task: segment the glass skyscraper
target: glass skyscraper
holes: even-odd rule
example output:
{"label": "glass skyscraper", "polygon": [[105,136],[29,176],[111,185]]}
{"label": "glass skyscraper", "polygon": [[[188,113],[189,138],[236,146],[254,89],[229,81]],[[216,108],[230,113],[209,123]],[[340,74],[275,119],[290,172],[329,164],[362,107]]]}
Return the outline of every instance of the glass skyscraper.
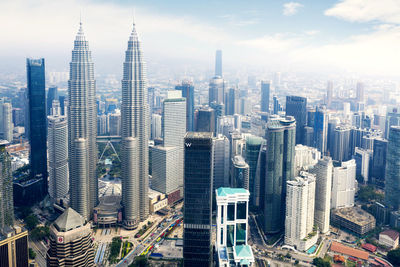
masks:
{"label": "glass skyscraper", "polygon": [[216,51],[215,72],[215,76],[219,76],[222,77],[222,50],[218,50]]}
{"label": "glass skyscraper", "polygon": [[31,173],[32,177],[39,175],[43,175],[43,188],[42,192],[47,193],[47,136],[46,107],[45,76],[45,61],[42,57],[41,59],[27,59],[27,89],[28,109],[27,111],[28,119],[30,150],[30,157]]}
{"label": "glass skyscraper", "polygon": [[321,107],[317,107],[315,114],[314,121],[314,147],[318,149],[321,153],[323,155],[325,155],[327,150],[327,143],[328,121],[328,115],[325,106],[319,106]]}
{"label": "glass skyscraper", "polygon": [[55,100],[59,100],[58,97],[58,88],[56,87],[50,87],[48,90],[47,96],[47,100],[46,104],[47,108],[47,115],[54,115],[50,112],[51,110],[53,101]]}
{"label": "glass skyscraper", "polygon": [[265,199],[264,214],[265,219],[264,224],[264,231],[267,233],[276,233],[282,231],[284,228],[286,191],[286,181],[292,180],[294,176],[295,137],[296,133],[295,128],[296,124],[294,118],[290,116],[286,116],[288,117],[270,121],[267,126],[267,131],[266,138],[267,142],[266,161],[266,170],[264,190]]}
{"label": "glass skyscraper", "polygon": [[262,81],[261,84],[261,111],[264,112],[269,112],[269,108],[270,90],[270,82]]}
{"label": "glass skyscraper", "polygon": [[182,93],[182,97],[186,97],[186,131],[194,131],[194,86],[189,82],[182,82],[182,84],[175,87],[176,90],[180,90]]}
{"label": "glass skyscraper", "polygon": [[394,210],[398,210],[400,207],[400,167],[399,163],[400,153],[400,126],[391,126],[389,132],[389,137],[388,148],[386,158],[385,188],[385,201],[387,206]]}
{"label": "glass skyscraper", "polygon": [[307,98],[298,96],[286,96],[286,115],[292,116],[295,118],[296,122],[296,144],[301,144],[303,141],[303,130],[304,128],[307,124]]}
{"label": "glass skyscraper", "polygon": [[190,132],[186,134],[184,142],[185,146],[185,156],[184,179],[185,190],[184,191],[184,219],[183,250],[184,266],[212,266],[212,245],[211,241],[212,233],[212,217],[213,161],[213,137],[212,133],[206,132]]}
{"label": "glass skyscraper", "polygon": [[13,179],[11,169],[11,161],[8,153],[6,149],[7,141],[1,139],[0,144],[0,231],[5,226],[12,226],[14,219],[13,192]]}

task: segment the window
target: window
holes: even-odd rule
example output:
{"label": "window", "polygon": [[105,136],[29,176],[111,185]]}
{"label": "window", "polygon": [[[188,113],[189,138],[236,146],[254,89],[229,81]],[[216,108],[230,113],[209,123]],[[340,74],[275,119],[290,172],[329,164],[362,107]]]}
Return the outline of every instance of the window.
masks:
{"label": "window", "polygon": [[233,204],[229,203],[228,206],[228,213],[227,218],[228,216],[227,220],[230,221],[234,221],[235,219],[235,204]]}
{"label": "window", "polygon": [[245,201],[242,201],[237,203],[237,219],[246,219],[246,215],[247,211],[246,210],[247,206]]}

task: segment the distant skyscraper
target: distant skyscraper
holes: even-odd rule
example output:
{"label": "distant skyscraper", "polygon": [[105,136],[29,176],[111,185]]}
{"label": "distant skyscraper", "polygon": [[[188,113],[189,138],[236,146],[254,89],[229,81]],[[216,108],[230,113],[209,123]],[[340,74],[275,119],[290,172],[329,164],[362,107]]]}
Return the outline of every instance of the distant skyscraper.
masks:
{"label": "distant skyscraper", "polygon": [[256,173],[257,172],[260,150],[262,145],[265,141],[263,138],[255,136],[247,136],[246,139],[246,146],[245,159],[249,166],[249,185],[250,197],[251,205],[256,206],[256,199],[259,198],[260,190],[260,179],[259,181],[260,176],[257,176]]}
{"label": "distant skyscraper", "polygon": [[282,110],[282,108],[277,97],[278,96],[273,96],[273,114],[278,114],[280,110],[281,112]]}
{"label": "distant skyscraper", "polygon": [[296,122],[296,144],[301,144],[303,140],[303,134],[304,128],[307,124],[307,98],[303,97],[295,96],[286,96],[286,115],[292,116],[295,118]]}
{"label": "distant skyscraper", "polygon": [[333,134],[333,140],[331,140],[332,144],[331,146],[332,148],[332,159],[341,162],[350,160],[352,155],[351,151],[350,142],[350,135],[351,131],[350,128],[345,125],[339,125],[334,129]]}
{"label": "distant skyscraper", "polygon": [[220,76],[215,76],[210,80],[209,87],[209,105],[214,102],[218,104],[223,103],[224,103],[225,91],[225,87],[226,85],[224,79]]}
{"label": "distant skyscraper", "polygon": [[322,107],[317,107],[315,114],[314,127],[314,146],[320,151],[322,155],[325,155],[327,150],[327,142],[328,114],[327,114],[325,106],[320,106]]}
{"label": "distant skyscraper", "polygon": [[353,157],[356,162],[356,177],[362,177],[365,184],[369,182],[370,164],[372,157],[372,150],[365,149],[356,147],[355,149],[355,153]]}
{"label": "distant skyscraper", "polygon": [[326,104],[328,108],[330,108],[332,103],[333,93],[333,85],[332,81],[328,81],[327,85],[326,98]]}
{"label": "distant skyscraper", "polygon": [[0,232],[6,226],[12,226],[14,221],[13,188],[13,180],[11,166],[11,162],[10,157],[6,149],[8,142],[4,140],[0,140]]}
{"label": "distant skyscraper", "polygon": [[287,186],[285,226],[285,232],[284,243],[292,246],[301,251],[306,251],[317,242],[318,238],[316,231],[312,237],[314,223],[315,193],[316,189],[315,184],[315,176],[306,172],[301,172],[300,176],[291,181],[287,181],[286,188]]}
{"label": "distant skyscraper", "polygon": [[268,81],[262,81],[261,84],[261,111],[264,112],[269,112],[269,108],[270,92],[270,82]]}
{"label": "distant skyscraper", "polygon": [[214,109],[206,107],[205,108],[201,108],[198,110],[196,131],[199,132],[210,132],[214,133],[215,131],[215,113]]}
{"label": "distant skyscraper", "polygon": [[350,207],[354,206],[354,199],[356,187],[356,165],[355,160],[348,160],[350,161],[342,162],[340,166],[338,162],[334,162],[333,176],[332,181],[332,189],[331,208],[336,209],[341,208]]}
{"label": "distant skyscraper", "polygon": [[213,186],[213,142],[212,133],[202,132],[188,132],[185,137],[185,155],[184,182],[185,186],[184,195],[184,217],[183,250],[184,266],[212,266],[213,259],[212,246],[212,198],[213,194],[212,190]]}
{"label": "distant skyscraper", "polygon": [[249,166],[241,155],[237,155],[232,158],[231,179],[231,187],[239,188],[243,188],[247,190],[249,190]]}
{"label": "distant skyscraper", "polygon": [[225,109],[225,114],[228,115],[233,115],[237,113],[239,113],[240,102],[239,101],[239,90],[236,88],[230,88],[226,94]]}
{"label": "distant skyscraper", "polygon": [[294,177],[295,153],[295,119],[289,116],[288,117],[270,121],[267,126],[266,137],[267,142],[266,169],[265,186],[263,194],[265,195],[264,216],[265,220],[264,225],[264,231],[268,233],[276,233],[281,231],[284,227],[286,192],[286,181],[292,180]]}
{"label": "distant skyscraper", "polygon": [[48,117],[48,157],[49,179],[49,194],[53,199],[62,198],[66,196],[69,190],[68,163],[68,125],[66,116],[61,116],[57,114]]}
{"label": "distant skyscraper", "polygon": [[385,201],[387,206],[394,210],[398,210],[400,207],[400,167],[399,163],[400,153],[400,126],[391,126],[389,133],[388,147],[386,159],[385,188]]}
{"label": "distant skyscraper", "polygon": [[30,158],[31,172],[32,178],[39,174],[43,175],[43,192],[46,193],[48,189],[47,180],[47,143],[46,139],[47,135],[46,108],[45,79],[45,62],[43,58],[41,59],[27,59],[27,91],[28,107],[27,112],[28,116],[28,120],[30,148]]}
{"label": "distant skyscraper", "polygon": [[11,103],[3,103],[0,107],[4,111],[2,112],[3,132],[3,139],[9,141],[7,142],[12,142],[13,140],[13,129],[14,127],[12,117],[12,108]]}
{"label": "distant skyscraper", "polygon": [[80,27],[74,42],[74,48],[72,52],[72,60],[70,64],[70,77],[68,83],[68,125],[69,135],[68,135],[70,191],[70,201],[71,207],[87,220],[91,217],[92,211],[95,206],[98,202],[98,182],[96,174],[97,156],[97,147],[96,143],[97,129],[97,121],[96,117],[97,113],[95,97],[96,93],[94,75],[94,68],[89,47],[83,32],[82,23],[80,23]]}
{"label": "distant skyscraper", "polygon": [[215,66],[215,76],[219,76],[222,77],[222,50],[218,50],[216,51]]}
{"label": "distant skyscraper", "polygon": [[162,116],[158,114],[152,114],[151,127],[151,138],[152,140],[156,139],[161,138],[162,134]]}
{"label": "distant skyscraper", "polygon": [[120,110],[116,110],[112,113],[108,114],[108,121],[109,135],[114,136],[120,136],[121,132],[121,114]]}
{"label": "distant skyscraper", "polygon": [[181,85],[177,85],[174,89],[182,91],[182,97],[186,97],[186,120],[187,124],[186,131],[194,131],[194,126],[195,128],[194,121],[194,87],[190,82],[184,81]]}
{"label": "distant skyscraper", "polygon": [[133,23],[133,29],[128,42],[128,48],[126,52],[125,57],[122,85],[122,102],[121,106],[122,120],[122,160],[121,164],[122,170],[122,202],[124,210],[124,224],[127,229],[136,228],[139,222],[144,220],[148,217],[149,211],[148,188],[148,149],[149,131],[148,126],[149,114],[149,107],[147,101],[147,90],[146,85],[147,81],[145,71],[145,63],[143,58],[141,45],[135,27]]}
{"label": "distant skyscraper", "polygon": [[356,86],[356,100],[360,102],[364,102],[365,100],[364,84],[362,82],[358,82]]}
{"label": "distant skyscraper", "polygon": [[229,186],[229,178],[230,172],[229,168],[230,164],[230,143],[227,137],[223,135],[219,135],[213,139],[213,148],[214,146],[213,155],[213,162],[214,166],[213,171],[213,192],[220,187],[225,187]]}
{"label": "distant skyscraper", "polygon": [[379,184],[383,186],[385,179],[385,171],[387,159],[386,161],[387,154],[388,142],[386,139],[381,138],[377,138],[374,140],[373,147],[373,158],[372,162],[371,175],[374,181]]}
{"label": "distant skyscraper", "polygon": [[50,87],[48,90],[46,103],[47,109],[47,115],[51,115],[51,110],[52,104],[54,100],[59,100],[58,93],[58,88],[56,87]]}
{"label": "distant skyscraper", "polygon": [[330,221],[330,207],[332,180],[332,176],[333,166],[332,161],[330,157],[325,157],[319,160],[318,162],[311,171],[312,173],[316,175],[315,205],[314,219],[315,223],[318,227],[321,233],[325,234],[329,231]]}

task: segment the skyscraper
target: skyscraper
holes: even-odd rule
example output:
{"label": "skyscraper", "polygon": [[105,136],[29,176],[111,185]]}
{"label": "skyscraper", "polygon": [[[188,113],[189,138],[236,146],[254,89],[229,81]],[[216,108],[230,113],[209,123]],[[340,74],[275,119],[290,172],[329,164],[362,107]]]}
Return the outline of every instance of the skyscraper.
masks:
{"label": "skyscraper", "polygon": [[182,97],[186,97],[186,122],[187,124],[186,131],[194,131],[194,126],[195,128],[194,121],[194,87],[190,82],[186,81],[183,81],[181,85],[177,85],[174,89],[179,90],[182,92]]}
{"label": "skyscraper", "polygon": [[328,81],[327,85],[326,98],[326,104],[328,108],[330,108],[332,103],[333,91],[333,85],[332,81]]}
{"label": "skyscraper", "polygon": [[185,157],[184,180],[185,187],[184,194],[184,215],[183,250],[184,266],[212,266],[212,245],[211,241],[212,233],[212,198],[213,194],[212,190],[213,186],[213,142],[212,133],[204,132],[187,132],[184,142],[185,146]]}
{"label": "skyscraper", "polygon": [[292,116],[295,118],[296,122],[296,144],[301,144],[303,140],[303,130],[304,128],[307,124],[307,98],[298,96],[286,96],[286,115],[288,116]]}
{"label": "skyscraper", "polygon": [[145,70],[145,63],[143,57],[141,45],[136,31],[135,24],[133,24],[133,29],[128,42],[128,46],[125,57],[122,85],[122,102],[121,106],[122,128],[122,156],[121,160],[122,176],[122,203],[124,211],[124,226],[128,229],[136,228],[138,223],[146,219],[149,213],[148,190],[148,153],[149,127],[148,123],[149,117],[149,108],[147,100],[147,82]]}
{"label": "skyscraper", "polygon": [[68,83],[68,129],[69,133],[68,138],[70,189],[70,201],[71,207],[87,220],[91,217],[93,209],[98,202],[98,181],[96,175],[97,153],[96,137],[97,135],[97,121],[96,117],[97,113],[95,97],[96,93],[94,75],[94,68],[88,43],[83,32],[82,23],[80,23],[80,27],[74,42],[74,48],[72,51],[72,60],[70,64],[70,75]]}
{"label": "skyscraper", "polygon": [[214,133],[215,131],[215,110],[211,108],[207,107],[203,107],[205,108],[201,108],[198,110],[197,121],[196,131],[199,132],[210,132]]}
{"label": "skyscraper", "polygon": [[322,155],[325,155],[327,150],[327,141],[328,115],[326,111],[326,107],[324,106],[319,106],[321,107],[317,107],[315,114],[314,125],[314,146],[320,151]]}
{"label": "skyscraper", "polygon": [[372,162],[371,175],[374,181],[379,184],[382,185],[384,184],[385,178],[386,159],[387,155],[388,142],[386,139],[380,138],[375,138],[373,145],[373,158]]}
{"label": "skyscraper", "polygon": [[14,127],[12,117],[12,108],[11,103],[3,103],[0,107],[4,111],[2,112],[3,134],[3,139],[9,141],[7,142],[12,142],[13,140],[13,129]]}
{"label": "skyscraper", "polygon": [[267,142],[266,161],[266,170],[264,192],[261,192],[265,195],[264,214],[265,221],[264,224],[264,231],[268,233],[275,233],[283,231],[285,215],[286,187],[286,182],[294,178],[295,154],[295,119],[290,116],[286,116],[288,117],[270,121],[267,126],[266,137]]}
{"label": "skyscraper", "polygon": [[225,114],[228,115],[235,115],[233,114],[239,113],[239,103],[240,105],[239,98],[239,90],[236,88],[230,88],[226,94],[225,107]]}
{"label": "skyscraper", "polygon": [[345,125],[338,125],[333,131],[333,140],[331,140],[332,154],[332,159],[340,162],[350,160],[352,155],[351,151],[350,142],[350,135],[351,131],[350,128]]}
{"label": "skyscraper", "polygon": [[8,142],[4,140],[0,140],[0,231],[6,226],[13,226],[14,216],[13,193],[13,180],[11,168],[11,162],[10,157],[6,149]]}
{"label": "skyscraper", "polygon": [[259,197],[260,183],[260,176],[256,174],[259,162],[259,157],[260,151],[262,144],[266,142],[263,138],[251,135],[246,137],[246,148],[245,159],[249,166],[249,181],[250,201],[251,205],[256,206],[256,201]]}
{"label": "skyscraper", "polygon": [[51,111],[53,101],[55,100],[59,100],[58,95],[58,88],[56,87],[50,87],[48,90],[46,103],[47,109],[47,115],[52,115],[50,111]]}
{"label": "skyscraper", "polygon": [[31,174],[33,178],[37,175],[42,175],[44,179],[42,183],[44,195],[48,191],[47,178],[47,143],[46,139],[47,135],[46,110],[45,78],[45,60],[43,59],[27,59],[27,89],[28,109],[27,109],[29,134],[30,148],[30,156]]}
{"label": "skyscraper", "polygon": [[321,233],[326,233],[329,231],[330,221],[330,202],[331,196],[332,176],[333,166],[332,161],[330,157],[325,157],[319,160],[318,162],[310,172],[316,175],[315,205],[314,218],[315,225],[317,225]]}
{"label": "skyscraper", "polygon": [[237,155],[232,158],[231,179],[231,187],[239,188],[243,188],[247,190],[249,190],[249,166],[241,155]]}
{"label": "skyscraper", "polygon": [[49,179],[49,194],[53,199],[62,198],[66,196],[69,190],[68,165],[68,130],[67,117],[56,114],[48,116],[48,157]]}
{"label": "skyscraper", "polygon": [[360,102],[364,102],[365,100],[364,84],[362,82],[358,82],[356,86],[356,100]]}
{"label": "skyscraper", "polygon": [[214,102],[217,104],[224,103],[225,93],[225,87],[226,85],[224,79],[220,76],[215,76],[210,80],[209,87],[209,105]]}
{"label": "skyscraper", "polygon": [[214,166],[213,171],[213,192],[220,187],[225,187],[229,186],[229,178],[230,170],[229,172],[230,160],[230,143],[227,137],[223,135],[217,135],[217,137],[213,139],[213,148],[214,146],[213,155],[213,162]]}
{"label": "skyscraper", "polygon": [[386,159],[385,187],[385,201],[387,206],[394,210],[398,210],[400,207],[400,197],[399,199],[400,191],[400,167],[399,163],[400,153],[400,126],[390,126],[388,147]]}
{"label": "skyscraper", "polygon": [[331,208],[334,209],[349,207],[354,206],[354,200],[356,188],[356,165],[355,160],[349,160],[349,161],[338,163],[339,162],[334,162],[333,176],[332,181],[332,187]]}
{"label": "skyscraper", "polygon": [[268,81],[262,81],[261,84],[261,111],[264,112],[269,112],[269,108],[270,92],[270,82]]}
{"label": "skyscraper", "polygon": [[215,76],[219,76],[222,77],[222,50],[218,50],[216,51],[215,66]]}

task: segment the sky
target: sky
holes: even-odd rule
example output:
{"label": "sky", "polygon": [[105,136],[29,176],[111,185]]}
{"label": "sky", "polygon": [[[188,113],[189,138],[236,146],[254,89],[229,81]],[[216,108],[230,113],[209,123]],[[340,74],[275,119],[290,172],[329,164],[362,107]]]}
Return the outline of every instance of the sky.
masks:
{"label": "sky", "polygon": [[159,65],[177,69],[195,67],[213,68],[215,49],[223,49],[224,67],[233,69],[245,66],[251,69],[267,69],[276,71],[337,72],[371,75],[398,76],[400,68],[400,0],[296,0],[292,1],[270,0],[210,0],[194,1],[172,0],[116,0],[112,1],[98,0],[67,0],[0,0],[0,72],[25,72],[25,57],[45,57],[48,71],[68,71],[73,41],[78,29],[80,18],[92,53],[96,71],[103,74],[120,74],[125,50],[134,18],[139,35],[143,43],[144,54],[149,66]]}

